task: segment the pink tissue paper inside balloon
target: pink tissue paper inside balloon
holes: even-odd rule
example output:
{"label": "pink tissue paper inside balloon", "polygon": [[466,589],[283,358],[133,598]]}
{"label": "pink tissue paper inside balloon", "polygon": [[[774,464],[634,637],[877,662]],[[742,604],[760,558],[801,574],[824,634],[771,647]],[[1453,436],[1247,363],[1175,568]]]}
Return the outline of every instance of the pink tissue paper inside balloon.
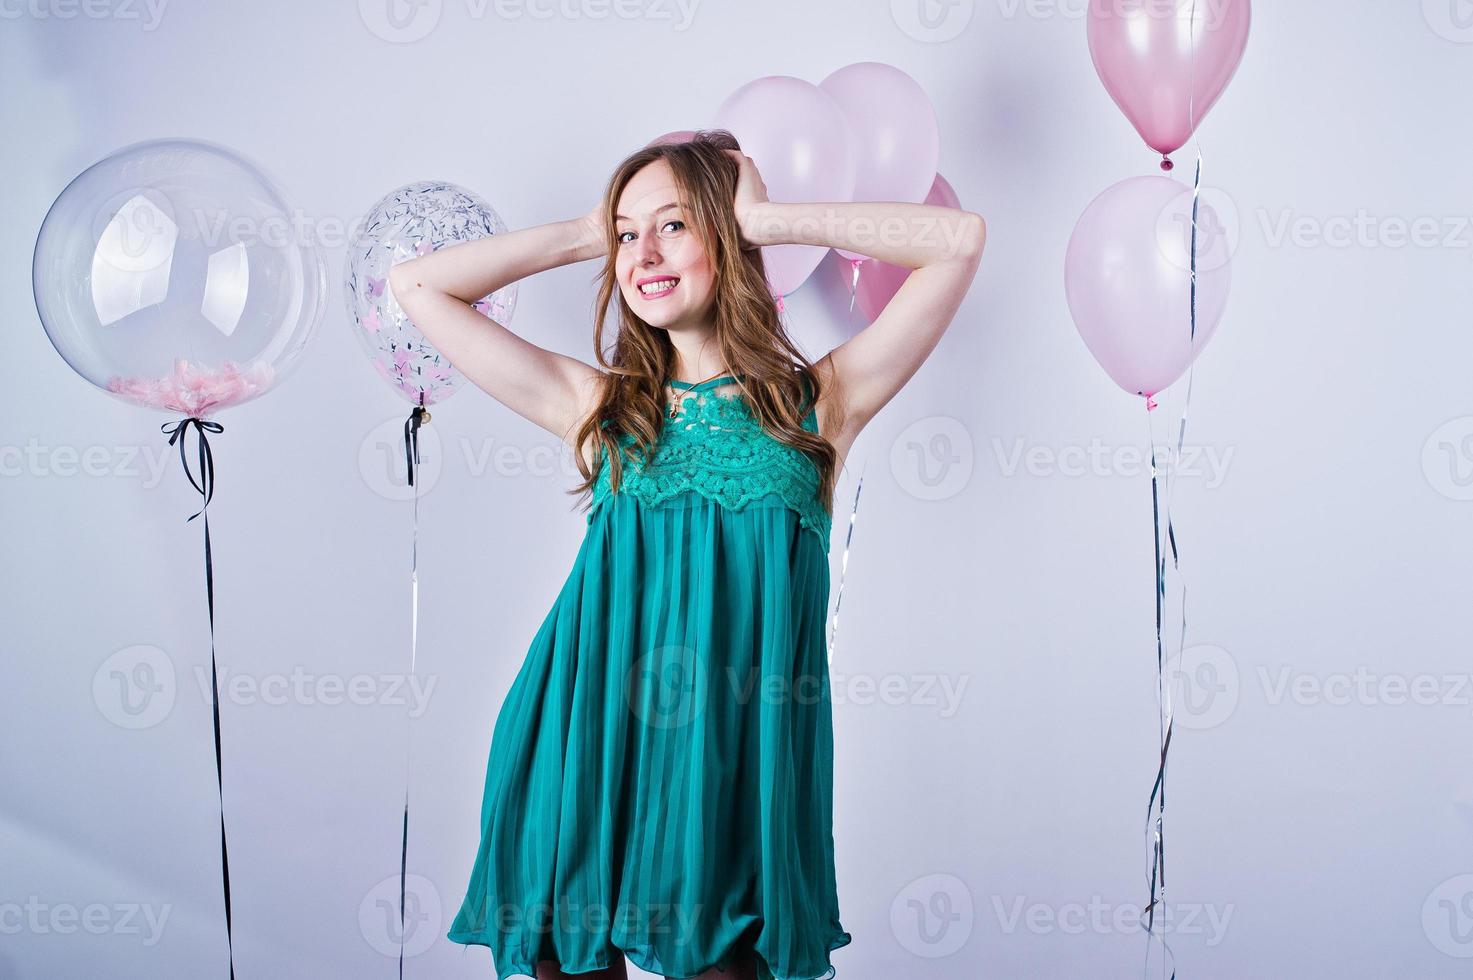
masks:
{"label": "pink tissue paper inside balloon", "polygon": [[186,359],[175,358],[173,373],[162,378],[114,377],[108,380],[107,389],[129,401],[148,407],[182,412],[192,416],[203,416],[213,410],[249,400],[269,388],[273,379],[273,370],[268,363],[256,363],[243,370],[233,362],[227,361],[217,368],[193,364]]}

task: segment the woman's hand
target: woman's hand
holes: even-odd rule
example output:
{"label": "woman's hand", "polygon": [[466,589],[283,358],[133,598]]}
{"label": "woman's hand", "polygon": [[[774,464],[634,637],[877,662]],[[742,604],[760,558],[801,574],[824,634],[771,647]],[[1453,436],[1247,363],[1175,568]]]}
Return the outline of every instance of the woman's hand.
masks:
{"label": "woman's hand", "polygon": [[745,247],[753,247],[755,223],[762,206],[769,203],[767,190],[754,161],[739,150],[725,150],[738,162],[739,169],[734,200],[734,212],[743,236]]}

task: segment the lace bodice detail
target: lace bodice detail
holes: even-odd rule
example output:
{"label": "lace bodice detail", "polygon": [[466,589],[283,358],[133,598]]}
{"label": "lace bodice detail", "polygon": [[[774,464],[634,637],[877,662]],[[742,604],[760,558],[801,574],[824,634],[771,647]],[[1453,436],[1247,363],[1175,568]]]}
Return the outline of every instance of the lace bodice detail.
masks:
{"label": "lace bodice detail", "polygon": [[[736,511],[753,501],[774,493],[799,516],[801,526],[816,532],[827,547],[832,529],[832,514],[820,495],[819,469],[805,453],[772,437],[762,428],[733,378],[725,376],[695,385],[673,382],[681,391],[675,404],[676,417],[667,419],[649,462],[642,464],[637,452],[625,459],[618,493],[631,495],[652,506],[691,491]],[[588,517],[589,523],[611,494],[608,459],[602,452]],[[803,428],[817,433],[816,412],[812,408],[802,420]],[[633,437],[622,433],[618,438],[622,445],[633,445]],[[731,390],[734,394],[718,394],[718,390]]]}

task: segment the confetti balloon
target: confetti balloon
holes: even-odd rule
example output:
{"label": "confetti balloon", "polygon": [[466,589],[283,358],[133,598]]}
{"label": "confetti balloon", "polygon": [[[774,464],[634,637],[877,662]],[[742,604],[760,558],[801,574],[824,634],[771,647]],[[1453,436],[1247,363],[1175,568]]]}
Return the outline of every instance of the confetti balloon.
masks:
{"label": "confetti balloon", "polygon": [[35,304],[46,333],[63,359],[86,380],[128,403],[205,418],[222,408],[255,398],[283,380],[316,330],[325,306],[326,272],[321,258],[297,213],[260,169],[228,148],[202,141],[170,139],[132,144],[96,162],[71,181],[48,210],[36,241],[32,273]]}
{"label": "confetti balloon", "polygon": [[[501,217],[476,194],[444,181],[427,181],[410,184],[391,192],[370,209],[348,250],[346,270],[347,300],[355,334],[380,376],[415,406],[428,406],[444,400],[464,383],[463,375],[431,345],[398,304],[386,283],[393,264],[430,253],[444,246],[507,232]],[[508,325],[515,309],[517,290],[515,282],[475,302],[473,307],[503,325]]]}

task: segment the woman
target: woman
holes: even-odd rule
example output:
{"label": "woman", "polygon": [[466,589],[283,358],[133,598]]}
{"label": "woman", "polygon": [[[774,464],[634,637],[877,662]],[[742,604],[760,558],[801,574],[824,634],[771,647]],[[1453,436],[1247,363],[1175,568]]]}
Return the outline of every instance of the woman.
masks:
{"label": "woman", "polygon": [[[967,211],[898,203],[770,203],[760,174],[729,132],[700,132],[691,142],[645,147],[616,168],[600,206],[586,216],[463,243],[394,267],[390,284],[400,304],[438,350],[481,389],[572,446],[592,504],[575,565],[537,634],[495,720],[481,816],[481,837],[466,896],[447,937],[492,948],[498,975],[625,977],[625,961],[665,978],[729,977],[793,980],[833,976],[829,953],[851,940],[839,922],[831,829],[832,733],[824,628],[829,588],[828,550],[835,472],[860,430],[918,369],[951,321],[975,273],[986,236],[983,219]],[[915,270],[873,324],[812,364],[786,337],[765,280],[760,247],[784,242],[844,248]],[[541,270],[602,257],[594,365],[535,346],[471,308],[477,299]],[[610,302],[617,302],[619,330],[606,354],[603,325]]]}

